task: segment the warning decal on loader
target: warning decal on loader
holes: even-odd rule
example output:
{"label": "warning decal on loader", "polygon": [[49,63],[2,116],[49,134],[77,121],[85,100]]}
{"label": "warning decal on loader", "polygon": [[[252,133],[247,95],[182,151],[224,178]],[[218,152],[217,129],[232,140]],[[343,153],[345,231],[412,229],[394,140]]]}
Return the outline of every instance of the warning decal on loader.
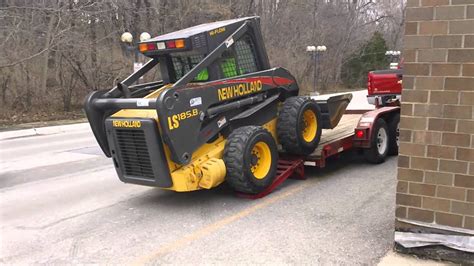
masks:
{"label": "warning decal on loader", "polygon": [[190,105],[191,107],[198,106],[202,104],[202,97],[194,97],[196,98],[191,98],[190,101]]}
{"label": "warning decal on loader", "polygon": [[234,42],[233,38],[231,37],[225,41],[225,44],[228,49]]}

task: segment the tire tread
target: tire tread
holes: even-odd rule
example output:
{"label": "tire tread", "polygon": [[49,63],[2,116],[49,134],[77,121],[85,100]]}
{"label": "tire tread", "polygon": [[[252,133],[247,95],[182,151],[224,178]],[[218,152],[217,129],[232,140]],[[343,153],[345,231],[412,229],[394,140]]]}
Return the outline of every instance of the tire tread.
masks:
{"label": "tire tread", "polygon": [[245,166],[242,154],[246,153],[245,152],[246,145],[254,134],[256,134],[260,131],[264,131],[268,133],[268,131],[262,127],[258,126],[245,126],[234,130],[229,136],[224,151],[224,159],[226,166],[227,175],[226,176],[226,180],[233,189],[240,192],[255,194],[261,191],[261,189],[255,185],[252,181],[247,178],[243,170]]}
{"label": "tire tread", "polygon": [[[281,144],[285,150],[289,153],[299,155],[306,155],[312,152],[315,149],[311,150],[305,149],[300,143],[298,130],[295,128],[298,123],[298,117],[301,107],[308,101],[308,97],[297,96],[286,99],[281,110],[280,111],[277,124],[277,132],[278,138]],[[321,132],[320,125],[319,125],[316,138],[320,138]],[[318,123],[320,120],[319,113],[318,114]],[[320,111],[318,106],[318,113]],[[319,143],[319,139],[317,142]]]}

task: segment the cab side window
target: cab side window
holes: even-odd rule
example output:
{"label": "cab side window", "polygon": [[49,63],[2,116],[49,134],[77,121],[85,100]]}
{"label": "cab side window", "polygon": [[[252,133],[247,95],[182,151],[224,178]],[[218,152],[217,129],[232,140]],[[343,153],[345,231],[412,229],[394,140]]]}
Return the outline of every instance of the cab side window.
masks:
{"label": "cab side window", "polygon": [[221,70],[224,76],[224,78],[228,78],[233,77],[239,75],[237,71],[237,65],[235,57],[232,51],[226,51],[221,55],[220,66]]}
{"label": "cab side window", "polygon": [[240,39],[236,42],[234,47],[239,67],[240,67],[240,75],[254,72],[258,71],[258,67],[256,57],[256,53],[254,45],[252,39],[247,35]]}
{"label": "cab side window", "polygon": [[245,34],[241,39],[237,40],[231,49],[223,53],[220,60],[219,64],[224,78],[228,78],[236,76],[250,73],[258,71],[258,66],[256,58],[254,46],[251,37]]}

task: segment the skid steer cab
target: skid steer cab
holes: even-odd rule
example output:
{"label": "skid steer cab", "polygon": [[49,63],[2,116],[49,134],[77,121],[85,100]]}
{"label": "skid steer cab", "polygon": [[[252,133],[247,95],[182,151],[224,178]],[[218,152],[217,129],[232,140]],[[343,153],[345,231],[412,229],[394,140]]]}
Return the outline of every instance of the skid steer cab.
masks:
{"label": "skid steer cab", "polygon": [[[105,155],[112,158],[119,178],[123,182],[157,187],[177,191],[190,191],[213,188],[225,181],[235,190],[246,193],[258,193],[272,184],[276,175],[279,152],[300,155],[310,154],[318,145],[322,129],[335,127],[350,99],[344,98],[337,101],[316,102],[306,97],[297,96],[299,88],[295,79],[288,71],[279,67],[271,69],[262,38],[258,17],[243,18],[204,24],[159,36],[138,44],[139,51],[151,59],[140,69],[109,90],[92,92],[85,100],[85,111],[93,132]],[[143,84],[134,84],[142,75],[159,66],[162,80]]]}

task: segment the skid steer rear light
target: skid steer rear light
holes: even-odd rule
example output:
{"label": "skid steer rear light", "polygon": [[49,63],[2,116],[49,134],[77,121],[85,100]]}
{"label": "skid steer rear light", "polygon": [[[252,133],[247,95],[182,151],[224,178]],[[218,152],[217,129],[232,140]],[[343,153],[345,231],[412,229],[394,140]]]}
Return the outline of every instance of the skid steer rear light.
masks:
{"label": "skid steer rear light", "polygon": [[167,41],[166,43],[166,47],[167,49],[176,48],[176,44],[174,40],[172,41]]}
{"label": "skid steer rear light", "polygon": [[147,47],[149,51],[152,50],[156,50],[156,44],[154,43],[147,43]]}
{"label": "skid steer rear light", "polygon": [[139,51],[143,53],[144,52],[156,50],[156,44],[154,43],[140,43],[139,46]]}
{"label": "skid steer rear light", "polygon": [[183,48],[185,47],[184,40],[182,39],[178,39],[180,40],[176,40],[175,43],[176,48]]}
{"label": "skid steer rear light", "polygon": [[139,46],[139,51],[143,53],[144,52],[148,51],[148,45],[145,43],[140,43]]}
{"label": "skid steer rear light", "polygon": [[157,44],[156,42],[157,48],[157,49],[162,50],[162,49],[166,49],[166,46],[164,42],[158,42]]}
{"label": "skid steer rear light", "polygon": [[176,40],[166,41],[166,48],[169,49],[179,48],[183,48],[185,47],[185,43],[184,39],[180,39]]}

